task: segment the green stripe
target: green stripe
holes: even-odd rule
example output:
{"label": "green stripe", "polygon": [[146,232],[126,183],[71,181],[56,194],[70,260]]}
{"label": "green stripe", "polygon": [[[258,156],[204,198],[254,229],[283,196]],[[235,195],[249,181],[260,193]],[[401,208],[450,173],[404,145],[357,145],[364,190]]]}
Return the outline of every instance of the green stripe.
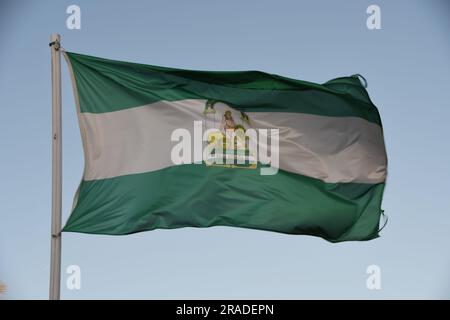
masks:
{"label": "green stripe", "polygon": [[67,52],[74,74],[78,90],[81,112],[98,113],[110,112],[144,105],[163,100],[172,101],[187,99],[209,99],[220,100],[241,111],[248,112],[292,112],[341,117],[348,116],[359,117],[381,125],[379,114],[357,76],[338,78],[321,85],[257,71],[218,72],[185,70],[161,67],[111,60]]}
{"label": "green stripe", "polygon": [[312,235],[322,237],[331,242],[354,240],[368,240],[377,237],[381,210],[380,208],[384,184],[334,183],[325,183],[319,180],[283,171],[273,176],[260,176],[259,170],[243,169],[230,169],[219,167],[206,167],[202,165],[182,165],[146,173],[122,176],[103,180],[83,181],[80,186],[76,205],[63,231],[117,235],[126,234],[156,229],[166,229],[187,227],[231,226],[274,231],[283,233]]}

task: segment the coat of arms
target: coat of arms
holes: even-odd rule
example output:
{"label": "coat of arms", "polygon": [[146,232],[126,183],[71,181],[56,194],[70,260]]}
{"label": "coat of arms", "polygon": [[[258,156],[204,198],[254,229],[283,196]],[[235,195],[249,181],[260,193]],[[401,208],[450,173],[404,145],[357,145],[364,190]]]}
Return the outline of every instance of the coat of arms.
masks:
{"label": "coat of arms", "polygon": [[204,118],[205,130],[209,130],[207,142],[211,152],[205,160],[206,165],[215,166],[219,166],[231,168],[244,168],[255,169],[257,166],[256,159],[250,150],[249,145],[249,137],[245,134],[250,125],[249,117],[244,113],[231,108],[225,102],[214,100],[208,100],[205,105],[204,113]]}

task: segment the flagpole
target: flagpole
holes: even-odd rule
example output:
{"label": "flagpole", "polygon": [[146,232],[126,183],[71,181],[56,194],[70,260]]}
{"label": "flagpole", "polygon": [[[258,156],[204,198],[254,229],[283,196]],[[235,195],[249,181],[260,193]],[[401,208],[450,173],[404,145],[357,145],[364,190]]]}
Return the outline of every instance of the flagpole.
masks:
{"label": "flagpole", "polygon": [[51,234],[51,251],[50,274],[50,281],[49,296],[50,300],[60,300],[60,295],[61,259],[61,214],[62,192],[62,160],[61,151],[62,147],[61,138],[61,81],[60,58],[60,34],[52,34],[50,40],[51,53],[52,87],[52,211]]}

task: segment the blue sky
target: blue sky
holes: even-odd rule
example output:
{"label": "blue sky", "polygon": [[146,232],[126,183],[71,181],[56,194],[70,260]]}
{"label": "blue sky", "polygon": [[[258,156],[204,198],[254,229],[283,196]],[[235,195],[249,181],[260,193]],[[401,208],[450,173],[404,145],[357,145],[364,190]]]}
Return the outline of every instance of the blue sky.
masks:
{"label": "blue sky", "polygon": [[[389,221],[380,238],[369,242],[329,243],[319,238],[223,227],[200,229],[159,230],[126,236],[63,235],[63,256],[62,299],[124,298],[149,299],[186,298],[368,298],[450,298],[450,142],[450,58],[450,5],[445,1],[265,1],[169,1],[2,1],[0,5],[0,98],[2,114],[0,120],[0,281],[7,285],[6,299],[47,299],[48,293],[50,234],[51,174],[51,95],[49,35],[54,32],[60,33],[66,50],[120,60],[199,70],[260,70],[315,82],[323,82],[336,77],[360,73],[367,79],[372,100],[379,108],[383,122],[389,162],[389,174],[383,205]],[[83,168],[82,148],[67,68],[63,62],[63,222],[67,219]],[[72,264],[81,266],[82,290],[67,290],[65,269]],[[82,15],[81,30],[68,30],[65,25],[67,5],[80,5]],[[367,290],[366,267],[376,263],[381,269],[382,290]],[[368,30],[366,9],[372,3],[381,7],[382,30]]]}

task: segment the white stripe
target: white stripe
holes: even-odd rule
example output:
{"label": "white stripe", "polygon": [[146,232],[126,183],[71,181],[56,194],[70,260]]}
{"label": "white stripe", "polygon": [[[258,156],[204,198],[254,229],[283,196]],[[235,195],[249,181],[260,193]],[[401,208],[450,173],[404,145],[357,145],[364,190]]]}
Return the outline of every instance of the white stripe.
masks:
{"label": "white stripe", "polygon": [[[280,169],[330,182],[349,182],[378,183],[386,180],[386,156],[382,130],[378,125],[356,117],[333,117],[296,113],[258,112],[248,114],[253,128],[278,128],[280,135]],[[193,122],[205,119],[203,114],[205,100],[191,100],[170,102],[162,101],[139,107],[101,114],[80,113],[80,124],[84,129],[86,167],[84,174],[84,180],[94,180],[158,170],[174,165],[170,158],[172,148],[175,144],[170,138],[173,131],[178,128],[188,129],[193,137]],[[216,104],[215,109],[221,109],[224,107]]]}

